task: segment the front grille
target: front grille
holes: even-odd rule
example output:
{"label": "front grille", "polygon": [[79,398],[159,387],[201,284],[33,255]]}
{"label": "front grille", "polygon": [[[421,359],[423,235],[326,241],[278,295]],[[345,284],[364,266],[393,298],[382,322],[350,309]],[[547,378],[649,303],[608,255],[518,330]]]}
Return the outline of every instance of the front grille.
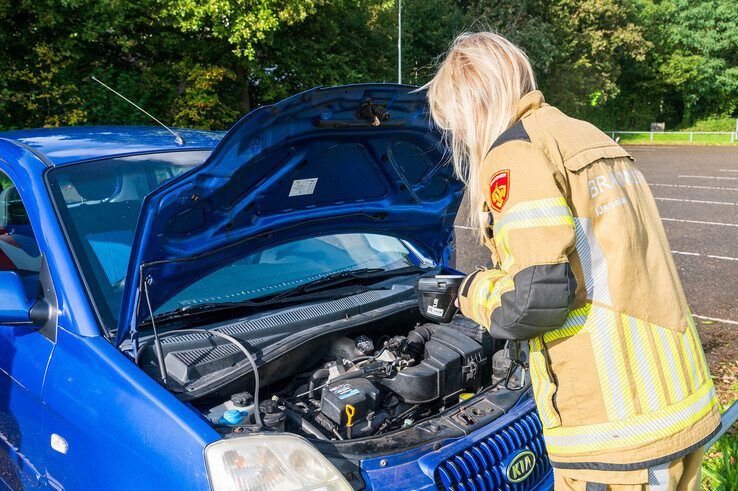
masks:
{"label": "front grille", "polygon": [[[540,419],[534,410],[508,425],[442,462],[436,467],[435,478],[436,483],[441,489],[456,490],[501,490],[520,491],[530,489],[541,481],[551,468],[545,449]],[[514,453],[523,448],[532,451],[536,457],[536,464],[531,475],[522,482],[514,484],[508,483],[505,476],[503,461]]]}

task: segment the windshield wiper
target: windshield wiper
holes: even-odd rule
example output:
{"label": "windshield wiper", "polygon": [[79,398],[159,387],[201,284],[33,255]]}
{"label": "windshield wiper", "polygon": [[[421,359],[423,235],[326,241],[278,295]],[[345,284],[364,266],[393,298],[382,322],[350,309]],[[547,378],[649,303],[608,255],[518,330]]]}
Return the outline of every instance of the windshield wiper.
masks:
{"label": "windshield wiper", "polygon": [[375,280],[408,274],[424,272],[426,270],[417,266],[410,266],[406,267],[392,269],[376,268],[365,268],[350,270],[336,272],[302,284],[294,288],[278,294],[269,300],[281,300],[301,295],[324,291],[333,287],[350,283],[357,283],[362,284],[367,280]]}
{"label": "windshield wiper", "polygon": [[[155,315],[154,319],[157,324],[176,319],[198,315],[202,313],[206,313],[254,306],[257,304],[248,300],[243,302],[211,302],[182,307]],[[144,322],[150,324],[150,319]]]}

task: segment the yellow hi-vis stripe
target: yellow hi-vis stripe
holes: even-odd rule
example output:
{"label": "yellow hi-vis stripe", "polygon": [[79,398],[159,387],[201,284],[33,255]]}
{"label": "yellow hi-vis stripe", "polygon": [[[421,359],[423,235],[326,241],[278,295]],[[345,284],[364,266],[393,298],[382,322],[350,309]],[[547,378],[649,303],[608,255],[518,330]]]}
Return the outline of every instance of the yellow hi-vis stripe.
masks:
{"label": "yellow hi-vis stripe", "polygon": [[507,291],[511,290],[514,286],[514,282],[512,277],[508,275],[500,278],[495,282],[493,287],[489,289],[485,297],[479,300],[491,313],[493,307],[501,303],[501,295]]}
{"label": "yellow hi-vis stripe", "polygon": [[688,321],[688,328],[686,331],[693,352],[696,356],[699,368],[699,372],[698,372],[703,383],[710,378],[708,370],[708,367],[702,347],[697,334],[693,319],[689,314]]}
{"label": "yellow hi-vis stripe", "polygon": [[693,337],[694,328],[690,324],[685,331],[680,337],[682,348],[685,355],[685,361],[687,365],[687,370],[692,380],[693,387],[697,387],[706,381],[705,371],[695,345],[695,337]]}
{"label": "yellow hi-vis stripe", "polygon": [[655,411],[666,406],[665,388],[659,379],[656,357],[648,340],[648,323],[621,313],[623,329],[628,355],[634,378],[637,393],[641,408],[646,412]]}
{"label": "yellow hi-vis stripe", "polygon": [[669,335],[673,339],[676,364],[679,368],[680,379],[683,381],[686,389],[686,393],[689,394],[693,393],[701,384],[695,385],[691,373],[688,368],[686,354],[684,351],[682,342],[683,338],[683,334],[675,331],[669,331]]}
{"label": "yellow hi-vis stripe", "polygon": [[480,311],[481,304],[479,300],[483,297],[483,292],[487,292],[494,283],[495,276],[490,273],[486,272],[481,272],[480,275],[484,275],[481,280],[477,281],[474,290],[470,291],[467,297],[471,300],[470,304],[473,310],[472,314],[476,323],[481,323],[482,315]]}
{"label": "yellow hi-vis stripe", "polygon": [[570,337],[578,333],[585,325],[591,309],[591,304],[584,305],[586,306],[570,311],[562,327],[558,329],[545,333],[543,338],[546,343],[556,340]]}
{"label": "yellow hi-vis stripe", "polygon": [[554,197],[543,199],[520,202],[504,212],[502,216],[494,225],[494,231],[495,241],[502,260],[501,268],[508,272],[514,263],[514,258],[511,253],[509,243],[509,234],[511,230],[565,225],[574,228],[573,215],[564,197]]}
{"label": "yellow hi-vis stripe", "polygon": [[670,400],[672,403],[683,400],[687,395],[688,392],[686,382],[681,375],[678,365],[676,347],[674,340],[669,331],[663,328],[650,324],[653,333],[659,360],[661,366],[665,377]]}
{"label": "yellow hi-vis stripe", "polygon": [[621,348],[620,334],[618,330],[617,320],[614,312],[609,309],[593,306],[590,318],[595,320],[592,324],[588,323],[587,330],[590,334],[595,362],[601,387],[608,420],[612,421],[625,419],[635,415],[635,407],[627,376],[624,354]]}
{"label": "yellow hi-vis stripe", "polygon": [[607,450],[612,450],[650,443],[670,436],[695,424],[708,414],[717,403],[713,382],[709,381],[684,400],[654,412],[641,414],[625,420],[575,427],[561,427],[543,430],[548,452],[557,455],[579,454]]}
{"label": "yellow hi-vis stripe", "polygon": [[469,298],[473,300],[471,303],[475,320],[479,323],[485,325],[489,325],[489,317],[493,309],[500,305],[502,293],[511,290],[514,284],[512,278],[501,271],[489,270],[478,274],[484,275],[481,280],[477,283],[474,290],[470,293]]}
{"label": "yellow hi-vis stripe", "polygon": [[560,418],[553,405],[553,397],[556,390],[556,386],[550,378],[548,373],[546,356],[542,342],[540,337],[530,339],[529,348],[530,346],[529,362],[537,409],[542,423],[545,428],[552,428],[561,425]]}
{"label": "yellow hi-vis stripe", "polygon": [[699,387],[703,382],[701,375],[701,369],[698,364],[697,359],[690,345],[688,338],[689,334],[685,332],[684,334],[680,336],[680,342],[682,350],[684,354],[686,367],[689,376],[692,382],[692,387]]}

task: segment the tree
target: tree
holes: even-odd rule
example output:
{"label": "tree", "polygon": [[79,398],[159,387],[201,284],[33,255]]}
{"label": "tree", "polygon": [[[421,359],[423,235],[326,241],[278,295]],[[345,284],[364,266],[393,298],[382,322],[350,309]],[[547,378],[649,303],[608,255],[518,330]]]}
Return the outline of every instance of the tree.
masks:
{"label": "tree", "polygon": [[574,114],[595,116],[594,112],[610,99],[618,95],[620,89],[618,81],[622,64],[642,61],[651,45],[644,39],[642,28],[637,25],[637,10],[631,1],[607,0],[560,0],[551,6],[550,20],[557,43],[557,53],[551,65],[552,69],[544,84],[553,102],[566,111]]}
{"label": "tree", "polygon": [[530,60],[539,82],[543,82],[549,77],[555,61],[562,55],[555,27],[552,23],[551,9],[553,4],[545,0],[477,0],[470,3],[468,13],[469,24],[467,28],[473,31],[484,30],[491,30],[505,36],[523,49]]}
{"label": "tree", "polygon": [[[15,128],[76,124],[151,124],[148,118],[92,81],[92,74],[115,87],[164,121],[207,128],[226,128],[240,113],[235,76],[238,66],[236,57],[226,43],[181,31],[162,13],[159,0],[100,2],[96,0],[68,0],[61,2],[50,0],[0,0],[0,67],[0,128]],[[195,84],[194,73],[201,75]]]}
{"label": "tree", "polygon": [[[396,80],[397,0],[0,0],[0,129],[69,124],[151,124],[146,117],[90,80],[91,74],[112,85],[164,121],[179,125],[223,130],[254,107],[273,102],[313,86]],[[493,29],[519,44],[528,55],[547,99],[569,113],[608,128],[637,128],[659,119],[673,126],[706,117],[736,114],[738,103],[738,2],[728,0],[403,0],[403,82],[422,85],[432,77],[437,63],[457,33],[467,30]]]}
{"label": "tree", "polygon": [[[675,103],[682,106],[682,123],[689,124],[701,117],[710,116],[729,116],[735,113],[738,103],[738,3],[731,0],[691,1],[686,0],[675,1],[649,5],[651,14],[646,18],[659,40],[653,60],[657,65],[656,71],[669,92],[677,95]],[[656,22],[664,27],[663,32],[652,24]]]}
{"label": "tree", "polygon": [[164,4],[164,13],[174,18],[174,24],[186,32],[202,33],[217,39],[225,40],[231,45],[238,56],[253,59],[255,55],[255,45],[264,40],[268,33],[275,31],[282,25],[288,25],[303,20],[312,12],[320,0],[210,0],[205,2],[200,0],[174,0]]}

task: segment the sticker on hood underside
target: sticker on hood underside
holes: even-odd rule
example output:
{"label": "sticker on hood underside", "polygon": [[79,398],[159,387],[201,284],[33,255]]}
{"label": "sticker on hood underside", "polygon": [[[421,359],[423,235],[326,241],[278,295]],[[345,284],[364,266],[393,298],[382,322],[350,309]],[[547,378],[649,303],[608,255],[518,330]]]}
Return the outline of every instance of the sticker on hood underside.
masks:
{"label": "sticker on hood underside", "polygon": [[310,178],[304,179],[293,180],[288,197],[298,196],[309,195],[313,194],[318,180],[318,178]]}

